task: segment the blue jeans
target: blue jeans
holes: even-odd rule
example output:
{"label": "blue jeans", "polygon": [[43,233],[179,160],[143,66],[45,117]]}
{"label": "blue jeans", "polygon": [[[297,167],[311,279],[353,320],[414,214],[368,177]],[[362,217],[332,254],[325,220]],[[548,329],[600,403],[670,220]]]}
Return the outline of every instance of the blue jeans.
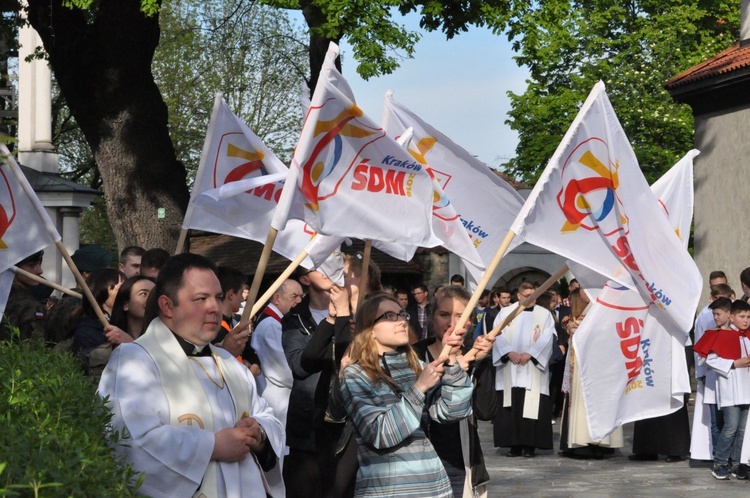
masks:
{"label": "blue jeans", "polygon": [[717,446],[720,433],[723,426],[723,419],[721,411],[718,408],[717,404],[708,404],[710,412],[711,420],[711,439],[712,447],[714,450],[714,455]]}
{"label": "blue jeans", "polygon": [[714,460],[715,464],[728,465],[730,458],[733,466],[740,464],[741,453],[744,436],[746,422],[750,405],[740,405],[720,408],[723,418],[723,424],[714,453]]}

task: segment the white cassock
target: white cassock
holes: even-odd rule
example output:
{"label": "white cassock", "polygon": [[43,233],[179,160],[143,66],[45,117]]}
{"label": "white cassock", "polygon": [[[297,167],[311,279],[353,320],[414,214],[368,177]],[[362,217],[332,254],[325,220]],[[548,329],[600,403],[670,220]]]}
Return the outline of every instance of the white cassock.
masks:
{"label": "white cassock", "polygon": [[269,316],[258,323],[251,337],[251,345],[261,361],[261,366],[266,382],[266,386],[261,395],[271,407],[276,417],[285,425],[286,421],[290,394],[293,383],[293,376],[283,350],[281,339],[282,330],[281,323],[282,314],[272,303],[262,312]]}
{"label": "white cassock", "polygon": [[[700,460],[713,460],[713,445],[711,439],[711,420],[709,404],[716,404],[716,372],[708,367],[704,358],[694,352],[695,366],[695,376],[698,380],[697,385],[691,435],[690,453],[691,459]],[[694,343],[698,342],[706,330],[716,328],[712,310],[707,306],[701,310],[696,319],[694,326]]]}
{"label": "white cassock", "polygon": [[[722,358],[711,352],[706,359],[706,364],[717,373],[716,392],[716,400],[718,407],[750,404],[750,368],[732,368],[733,360]],[[750,426],[750,417],[748,417],[745,429],[742,451],[741,462],[746,464],[750,459],[750,439],[748,430]],[[740,336],[742,357],[748,356],[750,350],[750,339]]]}
{"label": "white cassock", "polygon": [[[547,310],[536,306],[533,310],[521,312],[497,338],[493,346],[493,362],[497,369],[495,390],[504,391],[513,387],[526,389],[526,402],[524,406],[524,418],[537,418],[539,398],[540,394],[549,395],[550,372],[548,363],[551,357],[555,333],[553,315]],[[525,365],[514,364],[510,361],[503,363],[501,358],[511,352],[529,353],[537,362],[528,361]],[[505,318],[518,307],[517,303],[508,307],[502,308],[495,320],[494,327],[498,326]],[[510,406],[510,393],[506,392],[504,398],[505,405]]]}
{"label": "white cassock", "polygon": [[[268,437],[268,443],[277,455],[281,455],[285,444],[284,427],[274,416],[270,407],[255,392],[255,382],[249,370],[223,349],[211,347],[214,356],[188,358],[168,328],[157,317],[138,341],[121,345],[114,351],[100,381],[98,392],[102,397],[109,396],[109,405],[113,413],[112,427],[117,430],[126,429],[130,436],[126,444],[115,447],[136,470],[146,473],[139,493],[157,498],[201,496],[214,497],[266,498],[268,492],[275,497],[284,496],[283,483],[281,488],[266,483],[281,481],[279,465],[264,473],[251,452],[242,462],[216,462],[211,460],[214,444],[214,434],[225,428],[231,428],[244,416],[253,417],[264,429]],[[161,353],[147,347],[156,342],[163,347]]]}

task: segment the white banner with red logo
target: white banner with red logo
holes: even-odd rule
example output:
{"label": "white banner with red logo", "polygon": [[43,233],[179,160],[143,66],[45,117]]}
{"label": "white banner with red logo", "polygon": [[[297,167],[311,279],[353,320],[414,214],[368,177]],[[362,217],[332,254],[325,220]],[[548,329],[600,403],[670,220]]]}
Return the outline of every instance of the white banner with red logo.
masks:
{"label": "white banner with red logo", "polygon": [[[190,204],[182,226],[186,229],[196,229],[238,237],[265,243],[288,169],[277,157],[226,105],[219,94],[216,98],[208,130],[202,158],[196,178]],[[339,238],[332,239],[320,236],[315,244],[309,245],[316,233],[302,221],[294,220],[282,231],[278,233],[273,251],[293,261],[306,246],[311,256],[302,262],[302,267],[313,268],[327,258],[342,242]]]}
{"label": "white banner with red logo", "polygon": [[[467,233],[451,201],[442,189],[440,180],[435,172],[428,165],[427,170],[433,180],[433,196],[432,221],[433,233],[436,238],[431,245],[441,245],[451,252],[459,256],[463,261],[476,281],[480,280],[486,267],[478,253],[470,237]],[[419,148],[419,143],[414,140],[413,128],[409,127],[398,137],[397,142],[403,146],[412,156],[422,164],[426,164],[422,153]]]}
{"label": "white banner with red logo", "polygon": [[59,242],[61,238],[34,191],[18,165],[5,145],[0,143],[0,193],[0,271],[5,271],[27,257],[37,253],[52,243]]}
{"label": "white banner with red logo", "polygon": [[[423,120],[393,98],[392,92],[388,92],[385,97],[384,112],[382,122],[387,134],[398,138],[411,126],[413,134],[409,148],[412,155],[428,168],[444,192],[440,199],[449,199],[449,205],[457,214],[459,219],[481,260],[474,268],[467,266],[475,279],[480,280],[484,269],[492,260],[524,202],[521,196],[486,165]],[[445,230],[453,231],[452,214],[446,216],[442,213],[443,207],[436,205],[433,209],[434,215],[440,220],[449,220],[444,222]],[[472,259],[462,254],[472,254],[465,250],[459,252],[445,245],[449,249],[471,263]],[[523,241],[514,239],[508,252]],[[432,226],[439,238],[443,238],[436,228]]]}
{"label": "white banner with red logo", "polygon": [[[599,294],[591,309],[574,335],[573,340],[582,386],[590,434],[593,440],[602,439],[624,423],[670,414],[682,406],[685,394],[691,391],[684,348],[688,330],[676,328],[671,322],[663,323],[643,296],[610,281]],[[678,239],[687,247],[693,212],[693,159],[699,152],[692,150],[651,187]],[[573,272],[587,291],[585,277],[581,277]]]}
{"label": "white banner with red logo", "polygon": [[684,392],[689,392],[690,386],[684,383],[688,378],[684,349],[675,334],[669,333],[649,310],[641,295],[624,287],[614,284],[604,288],[573,337],[576,359],[576,368],[580,368],[581,380],[590,434],[593,440],[602,439],[624,423],[669,414],[682,406]]}
{"label": "white banner with red logo", "polygon": [[647,302],[654,304],[655,311],[681,330],[689,330],[703,282],[697,267],[665,217],[656,214],[663,211],[644,178],[632,149],[607,98],[603,83],[599,82],[594,88],[548,164],[511,228],[519,236],[525,240],[587,267],[641,294]]}
{"label": "white banner with red logo", "polygon": [[289,218],[303,219],[321,234],[394,242],[406,245],[430,247],[433,238],[431,226],[432,180],[425,167],[414,159],[378,126],[363,114],[344,78],[335,68],[338,46],[331,44],[297,145],[287,181],[272,225],[282,230]]}
{"label": "white banner with red logo", "polygon": [[15,274],[8,269],[24,259],[42,250],[49,245],[60,241],[61,237],[19,166],[4,143],[0,145],[0,196],[0,273],[0,314],[4,311]]}

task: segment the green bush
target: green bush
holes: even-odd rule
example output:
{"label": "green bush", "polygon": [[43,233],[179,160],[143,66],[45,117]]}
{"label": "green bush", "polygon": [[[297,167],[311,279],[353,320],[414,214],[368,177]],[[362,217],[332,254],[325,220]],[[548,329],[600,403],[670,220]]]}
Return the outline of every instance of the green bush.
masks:
{"label": "green bush", "polygon": [[81,373],[80,366],[70,354],[61,354],[48,348],[40,341],[14,341],[0,342],[0,448],[0,496],[88,497],[135,496],[135,471],[117,459],[106,439],[107,428],[111,415],[91,384]]}

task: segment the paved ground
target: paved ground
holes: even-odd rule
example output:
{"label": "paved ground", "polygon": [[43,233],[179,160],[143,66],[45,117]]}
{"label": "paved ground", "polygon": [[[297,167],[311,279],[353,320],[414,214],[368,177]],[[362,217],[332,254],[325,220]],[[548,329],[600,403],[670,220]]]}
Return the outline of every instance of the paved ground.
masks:
{"label": "paved ground", "polygon": [[510,496],[591,497],[619,496],[626,497],[687,497],[696,498],[710,496],[723,497],[750,496],[750,481],[718,481],[713,478],[708,468],[691,468],[687,461],[666,464],[663,455],[659,462],[636,462],[628,460],[627,455],[631,454],[632,442],[632,423],[624,428],[625,446],[612,457],[604,460],[576,460],[557,456],[559,440],[559,423],[555,425],[555,451],[538,452],[537,458],[509,458],[505,456],[507,449],[493,449],[491,423],[480,422],[480,436],[491,481],[488,497]]}

